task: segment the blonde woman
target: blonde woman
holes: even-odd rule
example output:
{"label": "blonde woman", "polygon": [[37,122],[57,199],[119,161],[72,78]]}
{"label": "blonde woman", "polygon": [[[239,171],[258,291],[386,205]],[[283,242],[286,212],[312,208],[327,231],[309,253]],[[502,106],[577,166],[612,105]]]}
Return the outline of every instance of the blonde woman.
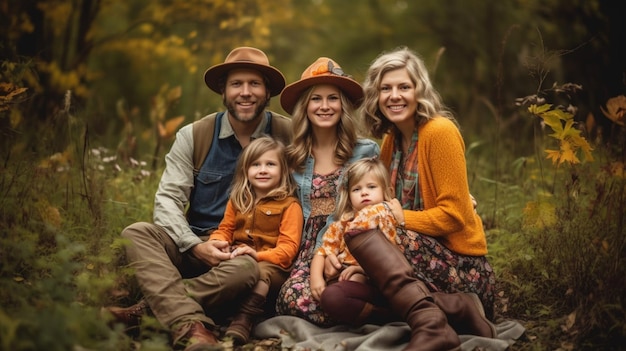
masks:
{"label": "blonde woman", "polygon": [[321,310],[319,303],[312,296],[310,286],[310,264],[314,254],[316,245],[327,225],[331,222],[341,177],[347,165],[359,158],[377,156],[380,149],[375,142],[359,137],[354,113],[364,95],[360,84],[344,73],[338,63],[328,57],[320,57],[304,70],[299,80],[287,86],[281,94],[281,105],[286,112],[292,115],[293,139],[287,150],[288,160],[298,187],[298,196],[304,212],[304,224],[301,244],[291,273],[279,292],[276,307],[278,314],[297,316],[321,326],[327,326],[337,323]]}

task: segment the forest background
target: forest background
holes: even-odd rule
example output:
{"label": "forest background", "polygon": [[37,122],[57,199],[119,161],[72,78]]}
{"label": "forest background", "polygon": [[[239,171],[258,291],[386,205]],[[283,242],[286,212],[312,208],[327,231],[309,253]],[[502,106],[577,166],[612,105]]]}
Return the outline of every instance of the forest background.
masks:
{"label": "forest background", "polygon": [[[140,297],[130,269],[124,265],[121,230],[133,221],[151,221],[153,199],[167,150],[178,127],[222,108],[221,99],[203,84],[203,70],[222,61],[232,47],[248,45],[263,49],[291,83],[298,79],[303,69],[320,56],[331,57],[360,82],[370,62],[380,53],[404,44],[420,53],[428,64],[435,85],[458,118],[466,144],[470,186],[487,231],[490,259],[498,278],[497,320],[518,319],[528,330],[523,338],[510,347],[514,350],[624,350],[626,331],[623,295],[626,288],[624,212],[626,200],[624,112],[626,108],[626,12],[624,2],[609,0],[421,0],[236,0],[0,0],[0,350],[167,350],[167,336],[154,320],[145,319],[141,333],[128,336],[119,326],[110,329],[99,308],[108,304],[130,304]],[[272,99],[271,109],[282,112],[277,99]]]}

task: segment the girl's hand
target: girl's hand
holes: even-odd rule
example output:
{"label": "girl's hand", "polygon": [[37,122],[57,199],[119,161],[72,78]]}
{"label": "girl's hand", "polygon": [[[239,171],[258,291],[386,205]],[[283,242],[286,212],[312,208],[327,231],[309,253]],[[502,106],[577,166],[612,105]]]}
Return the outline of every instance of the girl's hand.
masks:
{"label": "girl's hand", "polygon": [[336,255],[332,254],[330,254],[326,256],[324,263],[324,268],[323,272],[325,277],[327,278],[336,276],[339,272],[342,267],[342,265],[339,261]]}
{"label": "girl's hand", "polygon": [[257,260],[257,251],[252,248],[246,245],[242,245],[237,247],[230,253],[230,258],[232,259],[238,256],[245,255],[249,255],[256,260]]}
{"label": "girl's hand", "polygon": [[390,207],[393,214],[397,221],[400,225],[404,225],[405,221],[403,211],[402,205],[400,203],[398,199],[395,198],[387,202],[389,206]]}
{"label": "girl's hand", "polygon": [[218,265],[222,261],[230,259],[230,255],[228,252],[229,247],[229,243],[225,241],[217,240],[210,240],[201,243],[193,247],[191,250],[192,255],[212,267]]}
{"label": "girl's hand", "polygon": [[358,274],[359,275],[365,276],[365,273],[361,266],[357,265],[353,265],[347,267],[340,273],[338,281],[346,281],[351,280],[352,277]]}
{"label": "girl's hand", "polygon": [[311,294],[314,299],[319,302],[321,298],[321,296],[326,286],[326,282],[323,278],[311,275],[310,280],[310,284]]}

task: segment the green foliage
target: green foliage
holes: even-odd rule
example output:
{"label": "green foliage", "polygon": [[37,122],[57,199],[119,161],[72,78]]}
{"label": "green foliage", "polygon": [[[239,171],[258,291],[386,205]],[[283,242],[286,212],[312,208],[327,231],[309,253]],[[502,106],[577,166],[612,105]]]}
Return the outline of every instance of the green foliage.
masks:
{"label": "green foliage", "polygon": [[[575,124],[570,113],[559,107],[555,109],[536,95],[519,100],[531,104],[529,111],[547,127],[545,131],[553,141],[561,144],[560,151],[550,151],[550,143],[539,143],[536,157],[525,157],[511,162],[505,181],[485,180],[478,182],[479,194],[487,191],[500,201],[479,200],[480,208],[493,209],[493,216],[484,216],[486,225],[496,223],[488,232],[490,259],[496,270],[501,291],[499,304],[501,314],[528,321],[531,326],[540,321],[547,327],[542,331],[530,330],[543,348],[610,349],[626,340],[625,310],[622,292],[626,289],[626,266],[624,251],[626,244],[626,223],[623,215],[626,211],[626,170],[623,157],[626,143],[626,131],[609,147],[600,146],[593,149]],[[576,154],[577,149],[583,152],[583,163]],[[469,156],[478,151],[472,148],[468,148]],[[551,163],[544,164],[546,153]],[[533,105],[538,101],[544,105]]]}
{"label": "green foliage", "polygon": [[[100,307],[113,302],[110,294],[120,287],[120,279],[133,273],[119,269],[122,249],[119,234],[124,226],[135,220],[151,220],[151,203],[156,185],[156,177],[144,169],[145,163],[117,164],[115,154],[109,155],[105,149],[87,149],[88,140],[84,127],[81,133],[75,133],[81,126],[66,124],[66,130],[59,135],[72,135],[65,152],[43,157],[14,148],[4,155],[5,162],[0,171],[0,230],[3,234],[0,240],[0,318],[0,350],[67,350],[81,348],[93,350],[132,350],[134,342],[119,329],[111,329],[107,324],[107,318],[101,315]],[[158,336],[145,335],[146,343],[154,343]],[[42,139],[40,147],[45,150],[47,142],[60,142]],[[134,207],[135,199],[145,205]]]}

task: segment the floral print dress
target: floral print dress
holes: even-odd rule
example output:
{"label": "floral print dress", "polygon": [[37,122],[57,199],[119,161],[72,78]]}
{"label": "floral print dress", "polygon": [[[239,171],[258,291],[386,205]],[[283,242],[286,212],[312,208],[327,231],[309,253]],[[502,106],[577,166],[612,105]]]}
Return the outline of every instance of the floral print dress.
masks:
{"label": "floral print dress", "polygon": [[311,194],[311,214],[304,226],[299,252],[294,262],[292,272],[279,291],[276,303],[276,310],[279,315],[286,315],[297,316],[320,326],[330,326],[336,324],[329,316],[322,311],[317,301],[311,296],[310,283],[310,265],[315,252],[316,241],[320,231],[326,224],[327,218],[334,211],[339,179],[343,168],[340,168],[328,175],[313,174]]}

